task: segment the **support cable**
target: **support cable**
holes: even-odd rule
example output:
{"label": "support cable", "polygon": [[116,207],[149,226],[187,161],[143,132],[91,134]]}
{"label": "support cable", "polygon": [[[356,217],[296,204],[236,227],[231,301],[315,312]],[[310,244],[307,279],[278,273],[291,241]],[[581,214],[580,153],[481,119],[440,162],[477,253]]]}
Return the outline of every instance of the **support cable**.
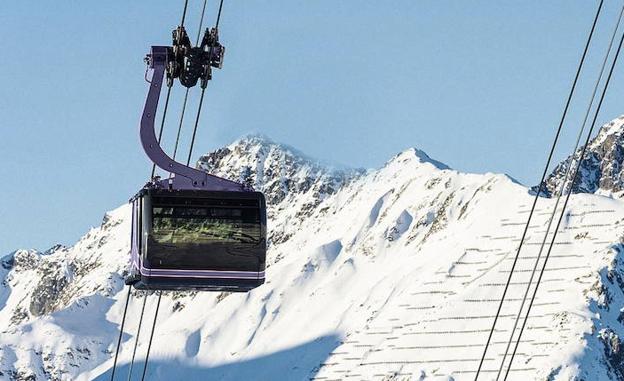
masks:
{"label": "support cable", "polygon": [[183,28],[184,24],[186,15],[188,6],[188,0],[185,0],[183,11],[183,13],[180,26],[182,26]]}
{"label": "support cable", "polygon": [[[197,130],[201,112],[202,110],[203,98],[204,100],[205,86],[202,90],[193,130],[191,142],[187,159],[186,165],[189,166],[195,141],[196,135]],[[215,29],[218,30],[218,28],[221,16],[223,4],[223,0],[220,1],[217,18],[215,25]],[[211,44],[208,56],[211,57],[214,49],[214,44]],[[199,42],[199,33],[197,39]],[[204,5],[205,7],[205,0]]]}
{"label": "support cable", "polygon": [[[175,160],[176,153],[178,149],[178,143],[180,140],[180,131],[182,128],[182,122],[184,119],[184,110],[186,107],[186,100],[188,97],[188,87],[186,90],[186,94],[184,97],[184,102],[182,106],[182,115],[180,118],[180,125],[178,128],[178,135],[176,138],[176,142],[175,147],[173,151],[173,159]],[[188,0],[184,0],[184,10],[182,13],[182,20],[179,25],[184,28],[184,21],[186,18],[186,11],[188,7]],[[162,127],[166,121],[163,114],[163,120],[160,128],[160,132],[159,137],[162,133]],[[167,92],[167,103],[169,100],[169,92]],[[167,111],[167,106],[165,102],[165,114]],[[158,141],[160,144],[160,136]],[[154,168],[157,166],[154,164]],[[152,177],[154,176],[152,173]]]}
{"label": "support cable", "polygon": [[[162,296],[162,291],[159,291],[157,305],[154,314],[150,337],[145,359],[141,380],[144,381],[149,361],[149,357],[154,336],[156,323]],[[187,88],[185,94],[182,111],[179,124],[173,156],[175,160],[179,143],[179,139],[182,127],[189,92],[189,88]],[[198,111],[196,117],[192,141],[189,151],[187,166],[189,164],[195,138],[198,123],[202,107],[205,92],[205,88],[202,89]],[[202,9],[196,45],[198,45],[201,34],[207,1],[208,0],[204,0]],[[220,4],[216,24],[217,28],[220,20],[223,3],[223,0],[220,0]],[[213,48],[212,44],[209,51],[209,57],[211,56]]]}
{"label": "support cable", "polygon": [[143,301],[142,306],[135,341],[132,356],[129,370],[128,374],[127,381],[130,381],[132,378],[133,367],[134,365],[136,353],[139,341],[141,329],[142,324],[148,295],[146,291]]}
{"label": "support cable", "polygon": [[[549,218],[548,224],[528,283],[509,338],[497,375],[496,380],[498,381],[502,372],[511,345],[526,302],[540,261],[551,229],[552,224],[555,219],[560,201],[566,189],[566,184],[572,169],[578,148],[587,124],[592,107],[596,98],[597,92],[605,71],[607,64],[616,36],[624,14],[624,5],[619,14],[617,22],[612,34],[602,65],[586,110],[582,125],[577,137],[570,161],[567,166],[560,190],[559,190],[553,210]],[[507,372],[510,370],[511,364],[510,362]],[[527,320],[528,314],[525,318]]]}
{"label": "support cable", "polygon": [[151,352],[151,347],[153,340],[157,318],[161,301],[162,293],[161,289],[158,292],[158,298],[156,307],[153,319],[149,341],[142,373],[141,381],[145,380],[146,373],[148,365],[150,352]]}
{"label": "support cable", "polygon": [[[183,123],[186,107],[190,88],[186,88],[186,90],[182,108],[177,134],[172,159],[175,160],[177,154],[177,150],[179,145],[179,140]],[[172,175],[172,173],[170,173],[170,178]]]}
{"label": "support cable", "polygon": [[[179,144],[179,141],[183,124],[184,117],[189,94],[190,88],[186,88],[185,94],[182,107],[178,128],[176,139],[174,147],[173,158],[175,160]],[[199,44],[199,40],[201,35],[201,31],[203,24],[204,17],[207,0],[204,0],[201,15],[197,38],[196,42],[196,46]],[[219,13],[218,19],[220,16],[220,11]],[[172,175],[170,172],[170,178]]]}
{"label": "support cable", "polygon": [[220,4],[219,6],[218,13],[215,25],[215,28],[218,29],[220,21],[222,10],[223,4],[223,0],[220,0]]}
{"label": "support cable", "polygon": [[520,340],[525,328],[531,309],[533,305],[548,261],[558,232],[565,213],[569,200],[574,188],[574,184],[578,177],[582,163],[584,159],[595,125],[612,77],[624,40],[624,32],[621,38],[613,61],[598,104],[594,114],[593,120],[583,147],[580,154],[570,186],[567,192],[563,207],[556,226],[543,264],[534,290],[528,307],[527,314],[520,331],[518,340],[515,345],[510,361],[510,365],[506,372],[504,380],[506,380],[508,376],[519,345]]}
{"label": "support cable", "polygon": [[193,148],[195,142],[196,134],[200,117],[205,92],[206,88],[203,88],[201,92],[201,93],[198,110],[196,116],[191,142],[187,159],[186,165],[189,166],[190,164]]}
{"label": "support cable", "polygon": [[604,0],[600,0],[600,2],[580,61],[567,99],[557,131],[549,153],[545,167],[536,193],[533,202],[515,257],[507,280],[504,289],[498,308],[483,351],[475,377],[475,381],[477,381],[481,371],[497,323],[515,270],[529,227],[532,218],[540,195],[543,189],[543,185],[559,139],[565,119],[567,115],[576,86],[581,73],[592,38],[603,6]]}
{"label": "support cable", "polygon": [[[141,380],[144,381],[146,375],[155,329],[156,324],[162,297],[162,291],[159,289],[157,303],[153,319],[148,346],[144,363]],[[189,164],[195,139],[198,124],[201,112],[205,92],[205,88],[202,89],[198,110],[195,121],[191,145],[189,151],[187,162],[187,167]],[[176,157],[182,125],[189,93],[189,88],[186,88],[185,97],[183,103],[173,155],[173,160]],[[198,32],[196,46],[199,44],[199,40],[201,36],[201,31],[203,24],[207,0],[204,0],[202,10]],[[223,0],[220,0],[220,3],[215,28],[218,28],[221,16],[223,4]],[[210,45],[209,56],[210,58],[212,55],[214,45]],[[185,4],[185,12],[186,10],[186,2]]]}
{"label": "support cable", "polygon": [[[131,296],[132,286],[128,284],[128,292],[126,298],[123,315],[116,347],[114,362],[111,375],[111,381],[114,381],[119,352],[125,324],[129,302]],[[168,86],[168,87],[164,109],[158,137],[158,142],[161,142],[169,102],[172,88],[172,86]],[[146,293],[142,308],[137,335],[133,352],[132,361],[128,377],[128,381],[130,379],[139,337],[140,330],[147,298],[148,295]],[[180,25],[184,26],[188,5],[188,0],[184,0],[184,7]],[[155,174],[156,165],[153,163],[150,178],[151,181]]]}
{"label": "support cable", "polygon": [[198,46],[199,44],[204,19],[206,6],[207,4],[207,0],[204,0],[203,3],[201,14],[201,16],[199,26],[197,33],[196,42],[195,46]]}
{"label": "support cable", "polygon": [[120,347],[121,342],[123,334],[123,331],[126,319],[127,311],[131,294],[132,287],[128,284],[128,292],[126,298],[125,305],[118,337],[115,354],[114,358],[114,362],[113,366],[110,380],[113,381],[114,379],[117,363]]}

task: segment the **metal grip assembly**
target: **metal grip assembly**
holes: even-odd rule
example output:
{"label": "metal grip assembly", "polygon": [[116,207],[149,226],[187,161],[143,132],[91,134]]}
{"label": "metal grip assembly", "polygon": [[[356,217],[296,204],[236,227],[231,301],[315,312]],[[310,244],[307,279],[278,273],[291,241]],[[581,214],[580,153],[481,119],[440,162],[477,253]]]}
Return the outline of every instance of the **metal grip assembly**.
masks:
{"label": "metal grip assembly", "polygon": [[170,59],[167,66],[167,86],[172,86],[174,79],[178,78],[181,84],[187,88],[194,87],[201,79],[200,88],[206,88],[208,81],[212,79],[212,68],[222,68],[224,54],[225,50],[224,46],[219,43],[218,32],[217,28],[207,28],[201,42],[198,46],[193,47],[184,26],[179,26],[172,32],[173,40],[170,55]]}

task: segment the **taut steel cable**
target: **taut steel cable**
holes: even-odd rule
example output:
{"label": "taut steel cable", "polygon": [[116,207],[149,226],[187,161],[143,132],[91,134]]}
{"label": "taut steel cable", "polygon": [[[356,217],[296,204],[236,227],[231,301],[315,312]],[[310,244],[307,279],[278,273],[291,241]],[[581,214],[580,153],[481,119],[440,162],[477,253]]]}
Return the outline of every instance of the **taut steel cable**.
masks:
{"label": "taut steel cable", "polygon": [[[206,88],[202,88],[198,109],[195,120],[192,136],[188,155],[186,165],[189,166],[191,159],[192,154],[194,145],[199,121]],[[223,4],[223,0],[220,0],[219,8],[215,25],[215,28],[218,32],[218,28],[221,16]],[[213,51],[214,47],[214,44],[211,44],[209,51],[209,56],[212,56]],[[199,44],[199,33],[197,39]],[[204,9],[205,7],[205,1],[204,3]],[[202,17],[203,20],[203,14]]]}
{"label": "taut steel cable", "polygon": [[588,146],[601,108],[613,74],[624,40],[624,32],[621,38],[613,61],[598,104],[594,114],[591,126],[587,134],[586,140],[580,154],[570,186],[567,192],[563,207],[552,237],[545,259],[539,274],[537,282],[528,307],[526,318],[521,327],[518,340],[515,345],[510,361],[510,365],[506,372],[504,380],[507,380],[511,366],[515,357],[520,340],[526,326],[527,321],[543,276],[545,268],[553,248],[557,234],[565,213],[569,200],[574,188],[574,184],[579,174],[580,168]]}
{"label": "taut steel cable", "polygon": [[[144,381],[147,371],[152,344],[158,315],[162,297],[162,291],[159,291],[157,303],[153,318],[151,332],[142,373],[141,381]],[[205,92],[205,86],[202,90],[195,122],[193,132],[192,138],[187,161],[187,166],[189,164],[192,152],[201,111]],[[183,103],[182,111],[178,128],[174,151],[173,158],[174,160],[176,155],[186,107],[189,92],[189,88],[186,88],[185,97]],[[204,0],[201,15],[198,33],[197,35],[196,46],[199,44],[206,6],[207,0]],[[215,27],[217,30],[220,21],[223,4],[223,0],[220,1]],[[214,45],[211,44],[209,51],[209,57],[212,56]]]}
{"label": "taut steel cable", "polygon": [[130,366],[128,374],[127,381],[129,381],[132,379],[132,375],[135,359],[137,349],[140,337],[140,335],[144,314],[148,295],[147,290],[144,295],[138,326],[132,355]]}
{"label": "taut steel cable", "polygon": [[507,280],[504,289],[500,302],[481,357],[475,377],[475,381],[477,381],[483,366],[491,340],[503,306],[505,298],[509,288],[521,251],[524,242],[540,195],[543,189],[543,184],[548,172],[562,129],[574,93],[582,70],[601,11],[603,6],[604,0],[600,0],[600,2],[594,18],[593,23],[582,54],[562,115],[562,116],[543,171],[524,230]]}
{"label": "taut steel cable", "polygon": [[[120,330],[117,342],[113,366],[112,368],[110,381],[114,381],[119,352],[125,324],[129,302],[131,296],[132,286],[128,284],[128,291],[124,308]],[[165,123],[166,117],[172,86],[168,86],[162,119],[159,132],[158,141],[160,144],[162,137],[162,135]],[[180,26],[184,26],[188,5],[188,0],[184,0],[184,4],[183,13],[181,19]],[[151,181],[155,174],[156,167],[153,163],[150,179]],[[135,346],[133,352],[133,361],[136,350],[136,346],[138,343],[138,334],[135,342]],[[145,306],[145,299],[144,301],[140,321],[141,324],[143,317],[143,313]],[[147,293],[144,297],[147,298]],[[139,333],[140,331],[140,324],[139,325]],[[131,375],[131,370],[129,376]]]}
{"label": "taut steel cable", "polygon": [[131,290],[132,290],[131,286],[128,286],[128,292],[126,296],[126,300],[121,323],[117,342],[113,365],[110,380],[113,381],[114,379],[117,364],[121,341],[122,339],[124,326],[125,324],[129,301],[131,296]]}
{"label": "taut steel cable", "polygon": [[[534,277],[550,232],[552,224],[555,218],[560,201],[562,196],[565,192],[565,185],[567,181],[573,165],[575,156],[585,129],[600,83],[603,77],[611,50],[624,14],[624,5],[620,12],[601,66],[599,74],[594,86],[586,112],[573,149],[571,160],[567,166],[561,188],[558,193],[557,198],[548,222],[547,228],[545,233],[528,283],[517,315],[498,371],[496,380],[499,379],[516,330],[532,285]],[[508,369],[510,371],[511,362]],[[526,315],[525,319],[529,318]]]}

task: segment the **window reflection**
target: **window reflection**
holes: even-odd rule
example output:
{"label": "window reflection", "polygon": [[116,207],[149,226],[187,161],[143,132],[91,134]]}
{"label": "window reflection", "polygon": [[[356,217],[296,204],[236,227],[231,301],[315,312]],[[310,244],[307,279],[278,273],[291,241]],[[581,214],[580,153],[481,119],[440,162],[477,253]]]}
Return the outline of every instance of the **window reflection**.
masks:
{"label": "window reflection", "polygon": [[197,245],[218,243],[227,244],[241,243],[248,244],[256,244],[260,242],[261,234],[261,227],[257,209],[237,208],[202,207],[174,206],[170,207],[153,207],[152,240],[161,244],[197,244]]}

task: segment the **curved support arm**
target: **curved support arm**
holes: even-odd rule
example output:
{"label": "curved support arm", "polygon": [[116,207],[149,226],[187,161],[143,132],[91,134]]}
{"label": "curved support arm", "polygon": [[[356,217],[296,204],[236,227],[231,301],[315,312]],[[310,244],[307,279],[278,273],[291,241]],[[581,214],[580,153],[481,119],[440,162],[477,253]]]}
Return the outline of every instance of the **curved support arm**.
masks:
{"label": "curved support arm", "polygon": [[151,161],[164,170],[175,174],[172,180],[161,180],[156,184],[177,189],[195,189],[229,191],[247,191],[246,187],[242,184],[215,176],[203,171],[189,167],[170,158],[162,149],[157,139],[154,127],[156,113],[169,52],[169,48],[164,46],[153,46],[149,58],[149,66],[153,73],[149,90],[140,124],[140,139],[144,150]]}

